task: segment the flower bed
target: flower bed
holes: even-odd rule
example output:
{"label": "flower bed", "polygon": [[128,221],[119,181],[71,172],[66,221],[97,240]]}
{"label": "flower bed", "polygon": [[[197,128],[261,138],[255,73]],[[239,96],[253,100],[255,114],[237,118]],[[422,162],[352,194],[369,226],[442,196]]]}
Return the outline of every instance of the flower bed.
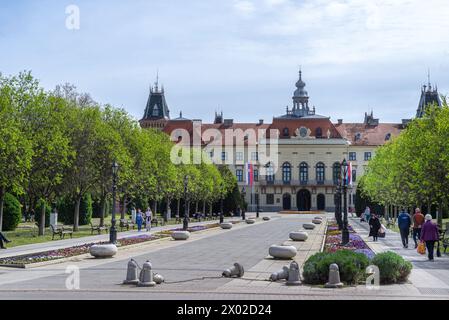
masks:
{"label": "flower bed", "polygon": [[342,231],[338,230],[338,225],[334,222],[330,221],[328,226],[324,248],[324,252],[330,252],[330,253],[345,249],[364,254],[371,260],[375,256],[374,252],[370,249],[363,239],[357,234],[351,226],[348,226],[349,234],[349,243],[344,246],[341,245],[342,239],[341,232]]}
{"label": "flower bed", "polygon": [[[11,257],[0,258],[0,266],[17,267],[23,268],[29,264],[60,259],[66,258],[89,253],[90,247],[96,244],[105,244],[109,242],[102,242],[92,243],[76,246],[54,250],[45,251],[37,253]],[[172,229],[158,232],[154,234],[141,234],[134,236],[123,238],[117,240],[117,247],[121,247],[155,240],[167,237],[174,231],[179,231],[183,228]],[[212,228],[218,227],[219,223],[214,223],[205,225],[189,227],[187,231],[192,232],[206,230]],[[239,221],[235,223],[241,222]]]}

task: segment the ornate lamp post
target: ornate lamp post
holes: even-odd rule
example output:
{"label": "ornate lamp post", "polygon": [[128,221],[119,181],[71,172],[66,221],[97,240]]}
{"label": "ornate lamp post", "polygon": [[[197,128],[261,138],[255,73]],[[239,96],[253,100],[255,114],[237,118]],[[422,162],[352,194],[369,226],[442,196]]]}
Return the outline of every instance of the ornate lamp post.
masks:
{"label": "ornate lamp post", "polygon": [[115,220],[116,210],[116,201],[117,181],[117,175],[119,167],[118,163],[115,160],[112,166],[112,168],[113,181],[112,186],[113,204],[112,207],[112,215],[110,233],[110,243],[115,244],[117,240],[116,219]]}
{"label": "ornate lamp post", "polygon": [[224,222],[223,207],[223,198],[221,198],[220,203],[220,223],[223,223]]}
{"label": "ornate lamp post", "polygon": [[183,223],[183,229],[185,232],[188,228],[189,216],[189,202],[187,198],[188,194],[188,181],[189,177],[187,174],[184,178],[184,193],[185,205],[185,209]]}
{"label": "ornate lamp post", "polygon": [[347,214],[347,193],[348,183],[347,179],[348,169],[348,164],[345,159],[344,159],[341,165],[342,169],[343,181],[343,217],[344,217],[343,221],[342,238],[342,245],[345,245],[349,243],[348,219]]}
{"label": "ornate lamp post", "polygon": [[[244,186],[243,185],[241,193],[243,201],[245,202],[246,191]],[[245,208],[243,205],[241,209],[242,216],[242,220],[245,220]]]}
{"label": "ornate lamp post", "polygon": [[339,230],[343,230],[342,215],[342,208],[341,204],[342,198],[342,189],[341,168],[341,164],[339,164],[337,179],[336,184],[337,184],[335,196],[335,218],[337,222]]}
{"label": "ornate lamp post", "polygon": [[259,218],[259,213],[260,209],[259,204],[259,194],[258,191],[255,195],[256,205],[256,217]]}

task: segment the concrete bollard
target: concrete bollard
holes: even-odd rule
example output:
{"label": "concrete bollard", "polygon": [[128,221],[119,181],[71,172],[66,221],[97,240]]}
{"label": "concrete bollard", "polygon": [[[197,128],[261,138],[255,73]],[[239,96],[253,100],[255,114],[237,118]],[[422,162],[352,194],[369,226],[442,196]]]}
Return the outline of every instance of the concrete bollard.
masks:
{"label": "concrete bollard", "polygon": [[139,281],[137,284],[138,287],[151,287],[156,285],[156,284],[153,280],[153,276],[152,267],[151,263],[147,260],[143,265],[141,272],[140,271]]}
{"label": "concrete bollard", "polygon": [[126,278],[123,282],[123,284],[137,284],[139,281],[137,277],[137,271],[138,267],[136,262],[134,262],[136,261],[132,259],[128,262],[127,269],[127,273]]}
{"label": "concrete bollard", "polygon": [[155,273],[153,275],[153,279],[156,284],[160,284],[164,282],[165,282],[165,280],[163,276],[159,274]]}
{"label": "concrete bollard", "polygon": [[289,271],[289,267],[287,266],[283,266],[281,270],[272,273],[269,280],[274,281],[280,280],[283,279],[288,279]]}
{"label": "concrete bollard", "polygon": [[337,264],[334,263],[329,266],[329,279],[327,283],[325,284],[325,288],[341,288],[343,285],[344,284],[340,282],[340,279],[339,268]]}
{"label": "concrete bollard", "polygon": [[234,263],[234,266],[228,269],[225,269],[222,274],[223,277],[229,277],[227,278],[234,277],[242,277],[244,274],[244,269],[242,265],[238,263]]}
{"label": "concrete bollard", "polygon": [[300,279],[300,275],[299,266],[296,261],[292,261],[289,269],[288,276],[287,280],[286,285],[299,285],[301,284]]}

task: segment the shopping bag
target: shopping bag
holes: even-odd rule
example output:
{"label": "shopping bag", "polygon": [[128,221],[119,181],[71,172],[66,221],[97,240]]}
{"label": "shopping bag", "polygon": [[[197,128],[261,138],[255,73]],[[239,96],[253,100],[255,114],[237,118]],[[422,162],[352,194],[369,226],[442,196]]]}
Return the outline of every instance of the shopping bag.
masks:
{"label": "shopping bag", "polygon": [[378,237],[381,238],[385,238],[385,234],[386,234],[385,230],[386,230],[385,226],[382,224],[378,232]]}
{"label": "shopping bag", "polygon": [[425,244],[424,242],[420,242],[418,245],[417,250],[418,253],[424,255],[426,253],[426,249]]}

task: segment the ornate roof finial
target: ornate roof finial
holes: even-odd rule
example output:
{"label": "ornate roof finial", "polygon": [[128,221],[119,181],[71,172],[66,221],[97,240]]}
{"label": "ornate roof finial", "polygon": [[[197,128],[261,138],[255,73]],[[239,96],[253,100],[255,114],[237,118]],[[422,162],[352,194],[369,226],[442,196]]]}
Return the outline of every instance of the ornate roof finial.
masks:
{"label": "ornate roof finial", "polygon": [[178,117],[182,118],[182,111],[180,111],[180,116]]}
{"label": "ornate roof finial", "polygon": [[155,85],[155,91],[158,92],[158,84],[159,78],[158,74],[158,70],[157,68],[157,73]]}
{"label": "ornate roof finial", "polygon": [[429,91],[431,87],[430,80],[430,68],[428,68],[428,76],[427,74],[428,78],[428,83]]}

